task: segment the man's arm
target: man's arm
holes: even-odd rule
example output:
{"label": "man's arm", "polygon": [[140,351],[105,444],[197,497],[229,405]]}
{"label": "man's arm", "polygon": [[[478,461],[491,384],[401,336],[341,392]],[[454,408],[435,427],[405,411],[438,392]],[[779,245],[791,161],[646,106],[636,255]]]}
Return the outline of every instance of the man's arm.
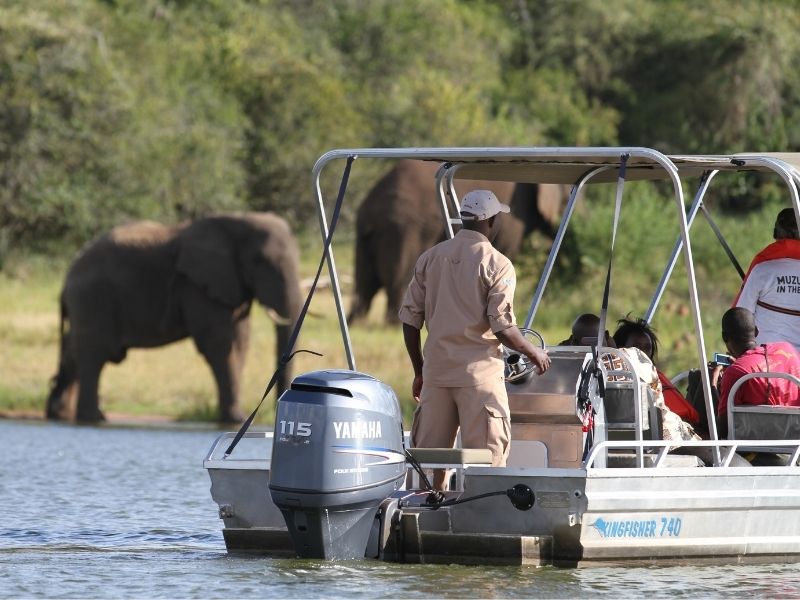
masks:
{"label": "man's arm", "polygon": [[524,355],[537,367],[539,374],[544,373],[550,366],[550,358],[545,351],[535,346],[523,336],[519,329],[515,325],[508,328],[494,333],[495,335],[503,345]]}
{"label": "man's arm", "polygon": [[546,352],[536,347],[523,336],[516,325],[512,306],[516,280],[515,272],[512,263],[506,259],[504,263],[489,283],[489,289],[487,297],[487,316],[492,330],[497,338],[503,345],[524,355],[537,367],[539,374],[544,373],[550,365],[550,359]]}
{"label": "man's arm", "polygon": [[403,322],[403,333],[406,349],[414,371],[414,379],[412,385],[412,395],[418,403],[423,382],[422,371],[424,362],[421,347],[421,333],[420,329]]}

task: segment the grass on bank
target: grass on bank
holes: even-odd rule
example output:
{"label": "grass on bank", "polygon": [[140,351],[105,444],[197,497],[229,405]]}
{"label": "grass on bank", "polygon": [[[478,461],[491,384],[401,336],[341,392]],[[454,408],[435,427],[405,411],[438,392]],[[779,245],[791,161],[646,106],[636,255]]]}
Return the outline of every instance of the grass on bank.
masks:
{"label": "grass on bank", "polygon": [[[0,274],[0,412],[19,411],[43,414],[50,378],[55,374],[58,360],[58,295],[70,258],[46,258],[17,255],[9,258]],[[216,391],[211,373],[189,339],[162,348],[130,351],[122,365],[107,365],[100,380],[101,407],[112,419],[120,414],[134,416],[159,415],[178,420],[213,420],[216,413]],[[651,208],[636,208],[621,221],[615,252],[609,327],[613,330],[616,319],[628,313],[644,315],[678,230],[661,224],[668,204],[655,202]],[[583,270],[575,277],[556,276],[544,295],[534,326],[551,345],[567,336],[572,319],[581,312],[599,312],[607,263],[612,203],[606,202],[584,209],[577,231]],[[385,299],[379,295],[366,322],[352,328],[351,333],[358,369],[375,376],[392,386],[401,398],[408,427],[413,406],[410,396],[411,372],[403,345],[400,327],[383,325]],[[718,321],[738,290],[739,279],[706,224],[697,222],[692,237],[707,353],[722,350]],[[661,367],[670,374],[699,364],[683,263],[680,259],[653,322],[661,339]],[[347,367],[330,289],[318,290],[297,347],[324,353],[324,358],[301,353],[294,360],[294,374],[325,367]],[[246,412],[255,407],[275,366],[274,326],[263,310],[254,309],[251,345],[244,372],[242,402]],[[756,251],[771,241],[772,222],[779,207],[771,206],[745,217],[721,216],[717,220],[745,269]],[[515,261],[519,280],[515,307],[520,324],[524,319],[544,262],[549,241],[534,235],[525,254]],[[353,265],[352,243],[344,236],[334,249],[344,289],[345,307],[349,307]],[[320,245],[317,236],[303,237],[302,277],[312,276],[319,259]],[[266,401],[257,421],[270,425],[274,416],[274,397]]]}

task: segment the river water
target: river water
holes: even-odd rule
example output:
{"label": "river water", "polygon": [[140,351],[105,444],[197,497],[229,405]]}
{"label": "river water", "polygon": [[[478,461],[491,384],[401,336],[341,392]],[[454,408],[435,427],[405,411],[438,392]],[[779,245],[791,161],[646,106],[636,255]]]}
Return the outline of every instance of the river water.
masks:
{"label": "river water", "polygon": [[800,567],[796,564],[770,564],[751,566],[670,566],[581,568],[485,567],[402,565],[369,561],[326,563],[320,561],[235,557],[227,555],[202,460],[217,432],[106,427],[83,427],[46,423],[0,421],[0,439],[4,454],[0,470],[0,597],[204,598],[544,597],[563,598],[594,596],[623,597],[741,597],[800,598]]}

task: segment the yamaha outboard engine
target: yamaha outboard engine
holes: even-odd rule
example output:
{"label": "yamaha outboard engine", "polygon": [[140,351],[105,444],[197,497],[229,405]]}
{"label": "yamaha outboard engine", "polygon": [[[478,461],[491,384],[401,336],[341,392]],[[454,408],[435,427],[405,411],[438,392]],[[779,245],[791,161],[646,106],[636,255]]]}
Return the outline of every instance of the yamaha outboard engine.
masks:
{"label": "yamaha outboard engine", "polygon": [[344,370],[324,370],[304,374],[295,378],[290,388],[279,399],[276,416],[269,488],[273,501],[282,512],[298,555],[307,558],[342,559],[363,558],[372,524],[381,502],[401,487],[405,473],[405,461],[401,413],[396,395],[389,386],[366,374]]}

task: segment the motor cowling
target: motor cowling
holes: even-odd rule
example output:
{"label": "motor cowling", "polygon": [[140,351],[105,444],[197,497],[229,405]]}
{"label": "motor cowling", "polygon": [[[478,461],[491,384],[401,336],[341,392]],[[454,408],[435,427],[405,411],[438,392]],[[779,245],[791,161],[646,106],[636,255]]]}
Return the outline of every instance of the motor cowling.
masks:
{"label": "motor cowling", "polygon": [[273,501],[282,512],[298,555],[307,558],[342,559],[363,558],[372,524],[381,502],[401,487],[405,473],[401,411],[397,398],[391,387],[366,374],[344,370],[324,370],[307,373],[295,378],[290,387],[280,398],[277,406],[269,488]]}

